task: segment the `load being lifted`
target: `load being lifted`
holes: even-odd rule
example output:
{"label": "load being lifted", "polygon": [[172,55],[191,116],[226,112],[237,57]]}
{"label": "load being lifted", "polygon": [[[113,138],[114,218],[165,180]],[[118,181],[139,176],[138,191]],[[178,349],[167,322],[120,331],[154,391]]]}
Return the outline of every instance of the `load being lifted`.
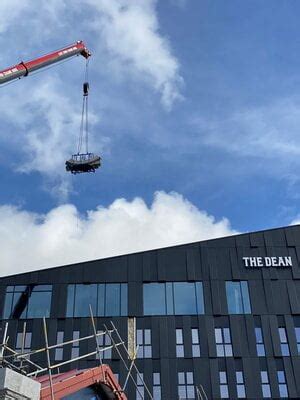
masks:
{"label": "load being lifted", "polygon": [[[0,71],[0,85],[9,83],[14,80],[27,76],[33,72],[43,68],[48,67],[53,64],[58,63],[78,55],[82,55],[87,60],[86,69],[86,81],[83,85],[83,97],[82,116],[79,140],[77,153],[72,155],[71,159],[66,161],[66,170],[74,174],[90,172],[94,172],[101,164],[101,157],[88,151],[88,99],[89,85],[87,80],[88,60],[91,55],[90,51],[88,50],[83,41],[78,41],[71,45],[26,62],[21,62],[13,66]],[[82,152],[83,139],[85,142],[85,152]]]}

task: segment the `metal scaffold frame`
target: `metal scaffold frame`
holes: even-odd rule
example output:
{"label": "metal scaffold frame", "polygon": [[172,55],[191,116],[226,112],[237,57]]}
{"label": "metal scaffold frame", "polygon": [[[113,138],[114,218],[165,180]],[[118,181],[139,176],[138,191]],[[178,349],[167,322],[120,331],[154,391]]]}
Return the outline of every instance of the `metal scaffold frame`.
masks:
{"label": "metal scaffold frame", "polygon": [[[34,378],[42,374],[48,374],[51,393],[51,399],[54,400],[53,372],[63,366],[85,359],[95,356],[99,360],[99,364],[103,369],[103,353],[108,350],[113,349],[116,351],[127,372],[126,379],[121,391],[124,394],[129,378],[133,383],[136,390],[142,400],[144,399],[144,393],[140,390],[143,385],[149,399],[153,400],[153,397],[135,363],[135,357],[130,357],[128,350],[115,325],[110,320],[110,326],[103,325],[104,329],[101,331],[97,331],[94,317],[90,306],[90,320],[93,333],[87,336],[52,345],[49,345],[47,323],[45,318],[43,318],[44,347],[38,349],[27,351],[25,349],[26,327],[26,322],[24,322],[22,334],[21,349],[17,351],[8,345],[9,338],[8,333],[9,322],[5,323],[3,338],[0,344],[0,368],[9,368],[26,376]],[[56,349],[86,341],[91,341],[95,341],[95,350],[64,361],[52,364],[50,352]],[[45,354],[46,365],[34,362],[30,358],[40,354]],[[107,334],[111,341],[111,345],[106,345],[100,346],[98,338]],[[133,371],[138,376],[142,385],[137,385],[136,380],[133,375]]]}

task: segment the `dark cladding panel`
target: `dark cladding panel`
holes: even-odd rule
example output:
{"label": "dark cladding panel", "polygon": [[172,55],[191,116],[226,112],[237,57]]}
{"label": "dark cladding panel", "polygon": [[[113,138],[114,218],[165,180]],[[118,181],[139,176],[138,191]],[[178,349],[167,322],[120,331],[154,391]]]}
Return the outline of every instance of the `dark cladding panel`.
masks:
{"label": "dark cladding panel", "polygon": [[[300,357],[292,357],[291,360],[292,365],[295,378],[300,376]],[[297,378],[295,381],[295,383],[298,395],[300,392],[300,379]],[[299,398],[300,396],[296,396]]]}
{"label": "dark cladding panel", "polygon": [[223,315],[228,313],[227,308],[227,302],[225,290],[225,286],[223,281],[211,281],[212,300],[213,310],[213,314],[216,315]]}
{"label": "dark cladding panel", "polygon": [[141,282],[143,279],[143,258],[142,254],[135,254],[127,257],[128,267],[128,281],[131,282]]}
{"label": "dark cladding panel", "polygon": [[270,327],[272,340],[273,348],[273,353],[275,357],[281,357],[282,353],[281,352],[280,342],[279,338],[278,327],[277,317],[274,315],[270,315],[269,318]]}
{"label": "dark cladding panel", "polygon": [[52,315],[51,313],[52,318],[63,318],[66,316],[67,294],[67,289],[68,285],[66,284],[55,284],[57,285],[53,285],[52,294]]}
{"label": "dark cladding panel", "polygon": [[202,278],[200,259],[199,247],[198,245],[194,245],[192,246],[188,246],[186,249],[187,274],[187,280],[201,280]]}
{"label": "dark cladding panel", "polygon": [[214,399],[218,399],[220,398],[220,394],[219,375],[219,370],[218,359],[210,359],[210,368],[211,378],[212,398]]}
{"label": "dark cladding panel", "polygon": [[243,235],[238,235],[235,237],[236,245],[237,247],[241,247],[250,248],[251,246],[249,234],[241,234]]}
{"label": "dark cladding panel", "polygon": [[273,230],[265,231],[262,233],[264,234],[265,242],[267,247],[276,247],[280,246],[285,247],[287,244],[284,230],[282,229],[277,229]]}
{"label": "dark cladding panel", "polygon": [[208,345],[209,357],[215,357],[217,356],[216,351],[215,334],[214,331],[215,326],[213,317],[206,316],[205,319],[205,324],[207,335]]}
{"label": "dark cladding panel", "polygon": [[300,225],[295,225],[297,226],[290,226],[284,229],[288,246],[300,246]]}
{"label": "dark cladding panel", "polygon": [[265,349],[267,358],[268,357],[274,356],[273,349],[273,345],[271,335],[269,319],[269,316],[262,316],[261,319],[261,325],[263,334]]}
{"label": "dark cladding panel", "polygon": [[128,279],[128,268],[127,263],[128,257],[124,256],[122,256],[109,259],[100,260],[92,263],[86,263],[84,268],[84,272],[83,283],[88,283],[93,282],[97,283],[104,282],[126,282]]}
{"label": "dark cladding panel", "polygon": [[142,263],[143,277],[143,281],[148,281],[148,282],[152,281],[154,282],[158,280],[158,271],[157,256],[157,252],[155,251],[150,251],[148,252],[144,252],[142,255]]}
{"label": "dark cladding panel", "polygon": [[128,316],[134,316],[138,317],[139,316],[143,316],[143,289],[142,285],[135,282],[130,282],[132,283],[128,283]]}
{"label": "dark cladding panel", "polygon": [[[288,385],[288,390],[289,398],[299,398],[297,395],[296,383],[295,382],[292,364],[290,359],[291,358],[285,357],[283,359],[284,370],[286,379],[287,387]],[[296,381],[297,380],[299,379],[297,375]]]}
{"label": "dark cladding panel", "polygon": [[281,280],[281,281],[277,280],[279,281],[275,281],[271,282],[271,288],[273,296],[273,302],[275,310],[275,314],[290,314],[291,312],[290,304],[288,296],[287,289],[286,281]]}
{"label": "dark cladding panel", "polygon": [[298,292],[300,296],[300,281],[287,281],[288,299],[289,297],[290,306],[292,314],[300,314],[300,297],[297,295],[296,284],[299,288]]}
{"label": "dark cladding panel", "polygon": [[229,315],[230,324],[231,338],[233,346],[233,351],[234,357],[240,357],[244,356],[244,357],[249,355],[247,343],[247,340],[243,339],[246,338],[246,331],[244,321],[244,317],[239,315],[231,315],[230,317]]}
{"label": "dark cladding panel", "polygon": [[240,280],[243,274],[241,270],[241,267],[239,262],[237,253],[236,248],[230,248],[229,251],[230,263],[231,267],[231,271],[232,279],[236,280],[234,279]]}
{"label": "dark cladding panel", "polygon": [[173,281],[171,280],[183,281],[187,281],[186,260],[186,250],[184,246],[180,246],[179,248],[174,248],[158,250],[158,279],[160,280]]}
{"label": "dark cladding panel", "polygon": [[263,282],[258,280],[250,280],[249,282],[248,280],[249,292],[252,314],[266,314],[268,313],[265,293]]}
{"label": "dark cladding panel", "polygon": [[[242,346],[248,345],[249,352],[249,356],[252,357],[256,357],[257,355],[256,345],[255,330],[255,325],[253,315],[245,315],[245,319],[246,333],[242,342]],[[245,338],[247,338],[247,344],[245,339]]]}
{"label": "dark cladding panel", "polygon": [[262,232],[258,232],[254,233],[250,233],[249,235],[250,241],[250,246],[253,247],[264,247],[265,245],[264,236]]}
{"label": "dark cladding panel", "polygon": [[259,360],[256,358],[243,358],[242,363],[244,375],[244,379],[246,387],[246,395],[248,399],[257,399],[261,398],[261,388],[260,371]]}

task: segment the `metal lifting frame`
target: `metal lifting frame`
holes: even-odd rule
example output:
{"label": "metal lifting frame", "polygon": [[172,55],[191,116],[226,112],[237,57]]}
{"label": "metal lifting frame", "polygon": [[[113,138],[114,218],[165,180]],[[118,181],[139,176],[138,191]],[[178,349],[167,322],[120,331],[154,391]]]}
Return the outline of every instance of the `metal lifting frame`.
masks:
{"label": "metal lifting frame", "polygon": [[[141,385],[138,385],[132,374],[132,369],[137,374],[145,389],[150,400],[153,400],[153,396],[146,385],[135,363],[135,359],[130,359],[129,353],[117,329],[111,320],[110,324],[111,326],[109,329],[105,324],[103,331],[97,332],[95,320],[90,305],[90,317],[93,334],[80,338],[67,341],[53,345],[49,345],[46,319],[43,317],[43,330],[45,343],[45,347],[29,351],[25,351],[26,329],[26,322],[24,322],[22,334],[22,344],[21,351],[16,351],[8,345],[9,338],[8,333],[9,322],[5,323],[3,339],[0,345],[0,368],[7,367],[29,377],[36,377],[44,373],[48,373],[51,393],[51,399],[55,400],[52,376],[54,370],[68,364],[94,356],[98,357],[100,366],[103,368],[103,361],[102,354],[109,349],[115,349],[127,372],[126,380],[121,392],[125,392],[128,379],[130,378],[134,385],[136,390],[142,400],[145,396],[140,392]],[[51,361],[50,352],[58,348],[90,340],[94,340],[96,345],[96,350],[61,362],[52,364]],[[46,367],[37,363],[32,361],[30,357],[42,354],[46,355]],[[98,338],[107,334],[111,340],[111,345],[100,347]],[[122,356],[121,348],[125,354]],[[105,374],[102,375],[105,379]]]}

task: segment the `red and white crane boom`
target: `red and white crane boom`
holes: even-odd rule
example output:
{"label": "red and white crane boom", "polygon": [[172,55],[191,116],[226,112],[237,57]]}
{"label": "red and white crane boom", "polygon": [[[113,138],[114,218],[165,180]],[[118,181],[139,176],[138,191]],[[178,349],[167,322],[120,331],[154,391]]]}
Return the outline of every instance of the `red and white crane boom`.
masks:
{"label": "red and white crane boom", "polygon": [[23,62],[23,61],[18,64],[0,71],[0,85],[8,82],[15,79],[27,76],[30,73],[37,70],[71,57],[77,55],[81,55],[87,59],[92,55],[85,45],[83,41],[77,41],[77,42],[69,46],[45,55],[27,62]]}

